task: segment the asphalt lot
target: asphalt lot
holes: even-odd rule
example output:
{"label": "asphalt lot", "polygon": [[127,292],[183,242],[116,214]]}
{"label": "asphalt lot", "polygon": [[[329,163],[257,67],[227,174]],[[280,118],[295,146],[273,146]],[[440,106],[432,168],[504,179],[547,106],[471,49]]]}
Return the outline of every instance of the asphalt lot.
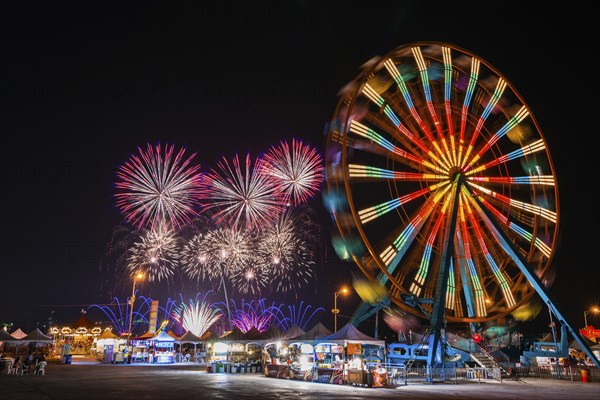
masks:
{"label": "asphalt lot", "polygon": [[409,384],[405,386],[378,388],[359,387],[347,385],[337,385],[268,378],[261,374],[230,374],[206,373],[205,366],[193,363],[169,365],[114,365],[74,360],[73,364],[68,365],[49,363],[44,376],[27,375],[19,376],[1,374],[0,379],[0,398],[13,400],[72,399],[168,399],[312,399],[326,400],[333,399],[391,399],[400,397],[410,399],[557,399],[600,400],[600,382],[574,382],[549,379],[506,380],[502,382],[427,383]]}

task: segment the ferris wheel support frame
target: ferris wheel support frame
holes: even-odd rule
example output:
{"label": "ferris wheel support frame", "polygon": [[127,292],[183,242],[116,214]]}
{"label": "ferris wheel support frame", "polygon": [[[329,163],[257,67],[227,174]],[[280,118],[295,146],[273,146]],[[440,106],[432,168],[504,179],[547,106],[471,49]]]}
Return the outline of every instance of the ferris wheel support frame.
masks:
{"label": "ferris wheel support frame", "polygon": [[485,207],[484,208],[477,196],[473,195],[475,209],[497,238],[502,246],[509,254],[537,293],[548,307],[551,313],[556,316],[560,325],[566,329],[581,347],[584,352],[593,362],[596,366],[600,368],[600,362],[587,344],[577,330],[573,329],[572,325],[567,319],[559,310],[555,303],[539,278],[518,252],[514,248],[510,240],[503,230],[499,228]]}
{"label": "ferris wheel support frame", "polygon": [[[458,198],[462,184],[468,190],[474,200],[473,204],[476,211],[495,236],[501,245],[517,265],[537,293],[548,307],[551,313],[555,315],[561,327],[561,336],[560,342],[563,347],[566,342],[565,333],[570,333],[585,353],[597,367],[600,367],[600,362],[591,349],[572,325],[559,310],[555,303],[539,278],[514,247],[506,234],[494,221],[492,217],[480,201],[477,195],[473,193],[465,183],[463,178],[459,176],[454,184],[454,201],[452,205],[452,215],[448,221],[441,263],[436,284],[436,296],[433,300],[433,309],[431,316],[424,314],[430,319],[432,327],[429,341],[428,368],[443,362],[443,356],[445,320],[445,304],[447,283],[450,265],[454,247],[452,239],[455,230],[458,208]],[[386,298],[377,304],[372,305],[362,302],[354,313],[351,323],[357,325],[381,309],[390,305],[390,298]],[[558,352],[566,350],[557,348]]]}

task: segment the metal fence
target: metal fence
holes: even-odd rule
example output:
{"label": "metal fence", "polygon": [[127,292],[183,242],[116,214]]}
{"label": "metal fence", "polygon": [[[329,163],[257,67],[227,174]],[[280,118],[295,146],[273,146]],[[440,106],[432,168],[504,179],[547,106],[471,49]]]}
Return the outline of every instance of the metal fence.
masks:
{"label": "metal fence", "polygon": [[582,375],[586,374],[590,381],[600,381],[600,369],[594,368],[585,369],[585,368],[572,366],[558,367],[518,367],[510,370],[511,374],[506,374],[502,372],[500,368],[489,369],[477,367],[460,368],[456,367],[431,368],[425,367],[417,367],[405,368],[401,366],[387,365],[388,379],[389,385],[406,385],[412,383],[454,382],[458,383],[466,381],[480,381],[493,380],[501,382],[508,379],[515,380],[527,378],[556,379],[579,382],[583,381]]}

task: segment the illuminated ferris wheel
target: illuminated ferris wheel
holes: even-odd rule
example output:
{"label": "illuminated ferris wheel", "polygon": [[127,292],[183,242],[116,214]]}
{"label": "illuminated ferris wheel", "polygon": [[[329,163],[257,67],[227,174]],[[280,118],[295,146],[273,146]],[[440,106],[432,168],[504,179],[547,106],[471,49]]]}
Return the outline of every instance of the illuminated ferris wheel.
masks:
{"label": "illuminated ferris wheel", "polygon": [[[327,188],[324,199],[333,216],[339,232],[333,244],[340,256],[354,260],[369,280],[386,288],[389,299],[399,307],[416,315],[443,313],[448,322],[485,322],[507,315],[527,302],[540,284],[547,287],[550,266],[558,236],[559,206],[556,175],[546,141],[531,111],[519,93],[501,73],[477,55],[453,45],[437,42],[422,42],[400,46],[383,57],[367,62],[359,75],[345,87],[329,127],[327,142]],[[436,299],[433,303],[425,303],[420,310],[407,304],[405,300],[411,297]]]}

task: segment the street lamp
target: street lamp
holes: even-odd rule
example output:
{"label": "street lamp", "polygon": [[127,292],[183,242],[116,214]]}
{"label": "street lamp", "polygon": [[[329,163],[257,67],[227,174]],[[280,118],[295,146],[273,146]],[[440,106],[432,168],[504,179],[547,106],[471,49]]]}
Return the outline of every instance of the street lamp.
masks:
{"label": "street lamp", "polygon": [[337,332],[337,315],[340,311],[337,307],[337,298],[340,293],[345,294],[349,293],[348,292],[348,288],[344,287],[343,288],[335,292],[334,297],[334,309],[333,307],[332,312],[334,315],[334,333]]}
{"label": "street lamp", "polygon": [[591,312],[591,313],[595,314],[600,312],[600,310],[599,308],[594,306],[589,309],[585,311],[584,312],[584,318],[585,326],[583,327],[587,327],[588,326],[587,321],[587,314]]}
{"label": "street lamp", "polygon": [[135,291],[136,281],[143,278],[143,274],[141,273],[137,273],[134,277],[133,281],[132,294],[130,298],[130,307],[129,326],[127,342],[127,347],[129,347],[131,338],[132,331],[132,327],[133,309],[135,298]]}

